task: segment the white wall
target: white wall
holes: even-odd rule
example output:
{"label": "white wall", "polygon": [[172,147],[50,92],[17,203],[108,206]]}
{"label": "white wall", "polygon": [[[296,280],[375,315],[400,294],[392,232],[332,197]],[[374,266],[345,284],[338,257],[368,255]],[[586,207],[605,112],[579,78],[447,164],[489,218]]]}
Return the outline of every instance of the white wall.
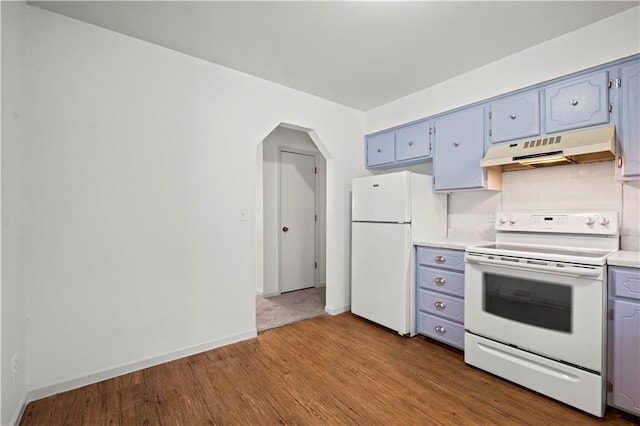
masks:
{"label": "white wall", "polygon": [[[1,175],[1,211],[2,215],[1,246],[1,289],[0,293],[1,329],[1,357],[0,424],[4,425],[13,424],[19,415],[26,397],[26,352],[25,347],[26,319],[25,284],[25,192],[24,175],[25,171],[24,114],[24,54],[25,2],[4,2],[0,3],[1,23]],[[12,377],[12,357],[17,354],[18,366],[18,373],[14,381]]]}
{"label": "white wall", "polygon": [[[255,335],[255,233],[257,146],[272,129],[284,122],[308,128],[323,141],[327,163],[327,310],[338,313],[349,306],[349,194],[352,175],[363,172],[360,143],[363,132],[363,113],[336,104],[144,42],[29,6],[27,21],[28,204],[27,337],[30,397],[38,397],[173,357]],[[239,221],[242,212],[248,212],[249,221]]]}
{"label": "white wall", "polygon": [[[369,133],[446,111],[508,92],[640,52],[640,6],[525,50],[437,85],[372,110],[365,114],[365,133]],[[462,233],[472,231],[486,237],[492,237],[493,224],[489,223],[489,211],[495,211],[514,206],[508,202],[503,206],[503,194],[525,191],[526,196],[531,195],[517,177],[521,172],[504,173],[503,192],[479,191],[453,193],[449,200],[449,223],[450,231]],[[638,186],[634,184],[624,185],[625,199],[635,199],[635,207],[625,204],[621,207],[623,215],[623,247],[628,248],[638,234],[637,215]],[[579,192],[583,189],[576,185],[577,181],[568,173],[561,176],[571,182],[560,191]],[[588,175],[583,177],[586,185],[603,183],[601,177]],[[557,173],[564,173],[572,168],[559,167]],[[579,170],[593,170],[587,167]],[[539,171],[544,175],[549,171]]]}
{"label": "white wall", "polygon": [[300,150],[316,154],[318,159],[318,166],[316,196],[316,203],[318,215],[317,244],[318,264],[316,285],[324,285],[326,281],[325,263],[326,246],[325,242],[326,238],[325,226],[326,220],[326,161],[307,133],[279,126],[264,139],[263,152],[262,194],[258,198],[258,206],[262,203],[263,208],[256,209],[263,212],[263,257],[264,261],[262,286],[257,289],[259,294],[267,296],[279,294],[278,271],[279,209],[279,186],[278,173],[280,148],[287,148]]}

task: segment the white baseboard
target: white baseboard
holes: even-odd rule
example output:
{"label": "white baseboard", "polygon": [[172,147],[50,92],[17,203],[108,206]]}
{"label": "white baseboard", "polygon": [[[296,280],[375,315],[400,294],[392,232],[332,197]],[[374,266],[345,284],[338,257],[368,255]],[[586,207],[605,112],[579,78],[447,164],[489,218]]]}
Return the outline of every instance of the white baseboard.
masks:
{"label": "white baseboard", "polygon": [[267,293],[257,292],[257,295],[264,298],[267,298],[281,295],[281,293],[279,292],[273,292]]}
{"label": "white baseboard", "polygon": [[161,355],[152,357],[87,375],[61,382],[55,384],[29,390],[27,394],[27,402],[29,402],[98,382],[157,365],[234,343],[257,337],[257,329],[255,328],[246,332],[226,337],[218,340],[184,348]]}
{"label": "white baseboard", "polygon": [[326,312],[331,315],[337,315],[346,312],[350,311],[350,305],[347,305],[342,307],[336,308],[332,308],[328,306],[325,306],[325,312]]}
{"label": "white baseboard", "polygon": [[15,413],[10,423],[10,425],[15,426],[17,426],[25,412],[28,401],[27,400],[27,393],[25,392],[22,397],[21,400],[22,401],[17,408]]}

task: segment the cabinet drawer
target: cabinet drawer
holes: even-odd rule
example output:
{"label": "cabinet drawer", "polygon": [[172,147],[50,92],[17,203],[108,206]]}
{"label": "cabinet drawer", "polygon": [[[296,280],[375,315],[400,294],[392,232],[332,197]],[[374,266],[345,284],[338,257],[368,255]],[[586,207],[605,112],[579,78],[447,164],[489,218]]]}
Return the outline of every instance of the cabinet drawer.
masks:
{"label": "cabinet drawer", "polygon": [[382,164],[391,163],[395,161],[395,136],[394,131],[373,136],[367,138],[366,143],[366,151],[367,159],[366,157],[367,166],[381,165]]}
{"label": "cabinet drawer", "polygon": [[614,296],[636,299],[640,300],[640,270],[635,268],[613,267],[609,267],[609,279],[613,286],[613,290]]}
{"label": "cabinet drawer", "polygon": [[545,90],[546,133],[550,133],[607,123],[609,122],[608,77],[608,73],[605,71],[573,79],[549,86]]}
{"label": "cabinet drawer", "polygon": [[423,289],[418,289],[417,295],[418,309],[424,311],[442,316],[463,323],[464,321],[464,300],[459,298],[438,293]]}
{"label": "cabinet drawer", "polygon": [[447,249],[434,248],[418,247],[417,252],[417,263],[424,265],[433,266],[455,270],[464,271],[464,251]]}
{"label": "cabinet drawer", "polygon": [[396,152],[397,150],[396,160],[399,161],[428,157],[430,153],[429,144],[429,128],[427,122],[422,122],[396,130]]}
{"label": "cabinet drawer", "polygon": [[429,268],[424,266],[418,266],[417,277],[418,286],[424,288],[433,289],[462,297],[464,297],[464,274],[460,272],[455,272],[446,270]]}
{"label": "cabinet drawer", "polygon": [[460,349],[464,350],[464,326],[426,313],[420,312],[418,313],[417,326],[417,332],[424,335],[443,342]]}

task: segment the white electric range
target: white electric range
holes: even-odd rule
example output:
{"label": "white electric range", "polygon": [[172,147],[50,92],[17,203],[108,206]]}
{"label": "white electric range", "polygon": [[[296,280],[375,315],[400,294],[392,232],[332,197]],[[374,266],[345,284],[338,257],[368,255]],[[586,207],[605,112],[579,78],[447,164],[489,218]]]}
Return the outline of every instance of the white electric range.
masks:
{"label": "white electric range", "polygon": [[496,243],[469,247],[465,254],[465,362],[598,416],[603,416],[606,405],[606,291],[607,287],[606,258],[619,249],[619,224],[616,212],[499,212],[496,217]]}

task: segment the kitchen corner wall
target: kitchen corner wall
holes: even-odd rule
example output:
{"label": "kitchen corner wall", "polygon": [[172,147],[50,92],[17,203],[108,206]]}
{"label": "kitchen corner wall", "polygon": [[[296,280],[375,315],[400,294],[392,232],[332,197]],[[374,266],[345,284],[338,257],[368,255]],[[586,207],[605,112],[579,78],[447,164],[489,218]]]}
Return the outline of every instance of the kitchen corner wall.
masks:
{"label": "kitchen corner wall", "polygon": [[37,398],[238,340],[255,336],[255,277],[257,150],[264,138],[282,122],[308,129],[322,141],[327,164],[327,309],[337,313],[349,308],[349,282],[350,188],[353,175],[365,173],[361,153],[364,114],[356,110],[117,33],[27,5],[27,226],[27,341],[29,398]]}
{"label": "kitchen corner wall", "polygon": [[[640,53],[640,7],[636,7],[606,19],[484,66],[475,70],[367,112],[365,118],[365,132],[370,133],[443,112],[604,63],[635,54]],[[614,180],[613,161],[593,164],[561,166],[503,173],[503,192],[475,191],[452,193],[449,198],[449,229],[451,234],[459,235],[470,234],[485,238],[494,238],[493,224],[489,220],[489,213],[501,210],[547,209],[552,210],[574,210],[597,209],[618,211],[622,218],[622,248],[627,249],[638,249],[639,187],[638,182],[622,184]]]}
{"label": "kitchen corner wall", "polygon": [[1,1],[0,5],[1,53],[0,61],[1,89],[1,179],[1,215],[2,219],[1,242],[0,320],[1,326],[0,352],[1,365],[0,376],[1,380],[0,399],[0,425],[10,425],[16,422],[25,401],[27,390],[26,330],[25,249],[25,130],[24,81],[25,3]]}

